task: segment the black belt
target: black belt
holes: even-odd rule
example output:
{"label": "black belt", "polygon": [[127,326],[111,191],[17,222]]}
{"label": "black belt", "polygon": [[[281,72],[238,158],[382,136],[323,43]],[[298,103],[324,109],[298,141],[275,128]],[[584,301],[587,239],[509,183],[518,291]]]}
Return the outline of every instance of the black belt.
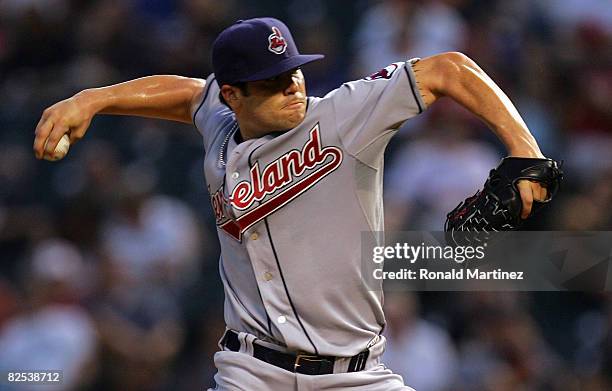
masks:
{"label": "black belt", "polygon": [[[253,344],[253,357],[291,372],[312,375],[317,375],[332,374],[336,357],[332,356],[327,356],[285,353],[254,343]],[[360,353],[350,358],[349,366],[347,372],[356,372],[364,369],[369,355],[369,350],[365,350]],[[240,351],[240,343],[236,332],[231,330],[227,330],[221,341],[221,345],[230,350],[236,352]]]}

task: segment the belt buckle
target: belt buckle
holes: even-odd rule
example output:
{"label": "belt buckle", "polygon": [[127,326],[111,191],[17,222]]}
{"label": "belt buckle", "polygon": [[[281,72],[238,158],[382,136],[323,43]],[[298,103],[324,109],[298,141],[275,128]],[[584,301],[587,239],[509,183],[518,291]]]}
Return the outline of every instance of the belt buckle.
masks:
{"label": "belt buckle", "polygon": [[319,359],[318,356],[314,355],[302,354],[298,354],[295,361],[294,366],[294,372],[297,372],[298,367],[300,367],[300,361],[303,360],[317,361],[321,361],[323,359]]}

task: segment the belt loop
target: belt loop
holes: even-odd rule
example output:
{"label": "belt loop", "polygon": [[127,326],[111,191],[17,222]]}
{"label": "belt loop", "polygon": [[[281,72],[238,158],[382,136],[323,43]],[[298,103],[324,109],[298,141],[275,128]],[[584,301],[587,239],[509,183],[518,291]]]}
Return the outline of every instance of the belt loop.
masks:
{"label": "belt loop", "polygon": [[247,345],[245,341],[247,334],[248,333],[242,332],[237,332],[238,340],[240,345],[239,352],[243,353],[247,353]]}
{"label": "belt loop", "polygon": [[257,339],[254,335],[246,333],[240,333],[241,335],[241,342],[243,342],[244,348],[240,351],[244,350],[244,352],[252,356],[254,355],[254,351],[253,344],[256,339]]}

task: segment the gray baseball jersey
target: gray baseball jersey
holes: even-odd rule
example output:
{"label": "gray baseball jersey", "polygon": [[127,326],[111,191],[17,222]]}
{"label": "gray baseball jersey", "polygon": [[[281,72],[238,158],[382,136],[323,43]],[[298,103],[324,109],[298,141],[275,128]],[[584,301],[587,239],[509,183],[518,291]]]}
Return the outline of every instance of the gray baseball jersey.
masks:
{"label": "gray baseball jersey", "polygon": [[383,231],[382,181],[383,177],[383,153],[390,138],[404,121],[422,112],[424,105],[417,89],[411,65],[416,59],[392,64],[367,78],[347,83],[322,98],[308,97],[305,120],[297,127],[285,132],[274,132],[260,138],[237,142],[238,125],[232,112],[218,98],[219,88],[213,74],[208,77],[202,102],[194,113],[194,123],[203,137],[205,151],[204,172],[215,215],[221,249],[220,272],[225,292],[225,321],[228,328],[249,333],[292,350],[332,356],[352,356],[364,350],[381,332],[385,322],[382,310],[382,291],[370,291],[361,280],[361,231]]}

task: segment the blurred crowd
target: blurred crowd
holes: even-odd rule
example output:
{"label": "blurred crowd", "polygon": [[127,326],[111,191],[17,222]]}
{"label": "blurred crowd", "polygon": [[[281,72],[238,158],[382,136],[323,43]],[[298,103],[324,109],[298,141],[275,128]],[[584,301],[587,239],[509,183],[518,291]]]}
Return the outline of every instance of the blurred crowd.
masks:
{"label": "blurred crowd", "polygon": [[[458,50],[470,56],[496,81],[516,105],[547,157],[563,160],[567,180],[555,203],[525,228],[541,230],[610,230],[612,223],[612,10],[608,0],[389,0],[383,1],[163,0],[0,0],[0,202],[0,370],[33,368],[64,369],[64,384],[48,390],[201,390],[212,384],[212,357],[223,330],[223,292],[217,273],[218,248],[214,223],[202,171],[203,154],[200,137],[192,127],[182,124],[125,117],[98,116],[84,139],[60,162],[35,161],[32,153],[33,131],[44,108],[85,88],[105,85],[152,74],[175,74],[205,78],[211,71],[209,51],[216,34],[237,19],[268,15],[286,20],[302,52],[326,53],[326,60],[305,67],[309,95],[322,95],[344,82],[370,74],[394,61]],[[612,297],[609,293],[549,292],[423,292],[416,294],[390,292],[385,303],[388,321],[386,363],[418,391],[553,390],[612,390]],[[402,127],[388,147],[385,185],[386,229],[441,230],[446,213],[483,184],[489,170],[504,156],[504,149],[484,124],[454,103],[442,101]]]}

